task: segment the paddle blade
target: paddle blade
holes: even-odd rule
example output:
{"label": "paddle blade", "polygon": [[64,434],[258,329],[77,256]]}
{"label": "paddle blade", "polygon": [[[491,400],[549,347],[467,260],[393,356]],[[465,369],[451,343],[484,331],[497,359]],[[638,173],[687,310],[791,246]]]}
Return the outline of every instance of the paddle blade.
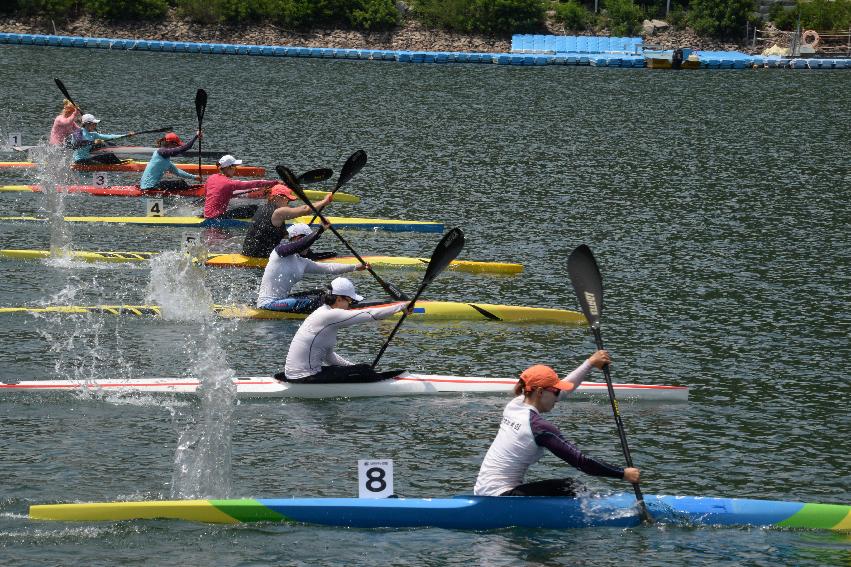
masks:
{"label": "paddle blade", "polygon": [[54,81],[56,85],[62,93],[64,97],[68,100],[73,103],[73,101],[64,84],[60,79],[54,77]]}
{"label": "paddle blade", "polygon": [[203,89],[199,89],[196,91],[195,102],[196,114],[198,119],[199,125],[199,129],[204,116],[207,103],[207,92]]}
{"label": "paddle blade", "polygon": [[307,201],[298,179],[290,169],[282,165],[277,165],[275,168],[276,172],[281,180],[303,200]]}
{"label": "paddle blade", "polygon": [[367,161],[367,153],[363,150],[358,150],[351,155],[346,161],[341,169],[340,176],[337,182],[335,190],[338,189],[347,182],[364,167]]}
{"label": "paddle blade", "polygon": [[333,175],[333,171],[328,168],[321,168],[308,171],[298,176],[298,181],[303,184],[318,183],[330,179]]}
{"label": "paddle blade", "polygon": [[603,306],[603,291],[601,274],[596,261],[588,245],[582,244],[571,253],[568,259],[568,268],[569,276],[584,314],[592,328],[598,328]]}
{"label": "paddle blade", "polygon": [[464,245],[465,241],[463,231],[459,228],[453,228],[441,239],[432,255],[423,280],[424,284],[430,283],[458,256]]}

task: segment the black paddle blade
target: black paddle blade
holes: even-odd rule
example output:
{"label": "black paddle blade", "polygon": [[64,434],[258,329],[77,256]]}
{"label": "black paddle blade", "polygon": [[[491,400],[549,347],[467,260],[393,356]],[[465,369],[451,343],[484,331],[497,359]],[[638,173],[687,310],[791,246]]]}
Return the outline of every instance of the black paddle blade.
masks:
{"label": "black paddle blade", "polygon": [[430,283],[458,256],[464,245],[465,241],[463,231],[459,228],[453,228],[441,239],[432,255],[423,280],[424,284]]}
{"label": "black paddle blade", "polygon": [[582,244],[571,253],[568,259],[568,268],[569,276],[584,314],[591,328],[598,328],[603,306],[603,290],[601,273],[594,257],[588,245]]}
{"label": "black paddle blade", "polygon": [[60,79],[54,77],[54,81],[56,85],[62,93],[64,97],[73,103],[73,101],[70,96],[64,84]]}
{"label": "black paddle blade", "polygon": [[302,174],[297,178],[300,183],[305,184],[316,183],[328,180],[333,176],[333,171],[328,168],[321,168],[308,171]]}
{"label": "black paddle blade", "polygon": [[307,201],[306,197],[297,178],[290,169],[283,165],[278,165],[274,168],[281,180],[303,200]]}
{"label": "black paddle blade", "polygon": [[338,189],[347,182],[364,167],[367,161],[367,153],[363,150],[358,150],[349,157],[344,164],[341,170],[339,178],[336,185],[336,189]]}
{"label": "black paddle blade", "polygon": [[204,116],[207,103],[207,92],[203,89],[199,89],[196,91],[195,102],[196,114],[198,118],[199,128]]}

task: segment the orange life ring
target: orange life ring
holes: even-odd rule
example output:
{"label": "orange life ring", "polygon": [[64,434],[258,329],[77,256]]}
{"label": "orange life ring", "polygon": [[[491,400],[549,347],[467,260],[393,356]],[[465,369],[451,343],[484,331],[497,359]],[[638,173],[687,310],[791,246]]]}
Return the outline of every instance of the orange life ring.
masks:
{"label": "orange life ring", "polygon": [[807,30],[802,33],[801,40],[803,45],[813,48],[816,48],[820,42],[820,37],[818,33],[814,30]]}

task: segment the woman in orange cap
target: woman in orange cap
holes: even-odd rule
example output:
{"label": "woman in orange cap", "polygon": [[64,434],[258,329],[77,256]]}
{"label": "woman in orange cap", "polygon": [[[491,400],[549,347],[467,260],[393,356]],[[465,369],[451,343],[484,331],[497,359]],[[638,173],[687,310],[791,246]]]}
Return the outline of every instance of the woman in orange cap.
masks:
{"label": "woman in orange cap", "polygon": [[[251,257],[268,258],[272,252],[287,236],[287,228],[284,221],[310,214],[312,209],[307,205],[292,207],[288,204],[299,199],[286,185],[278,184],[270,188],[267,203],[259,207],[253,217],[253,222],[249,227],[243,242],[242,254]],[[330,203],[333,197],[330,192],[324,198],[312,203],[317,210],[321,210]]]}
{"label": "woman in orange cap", "polygon": [[528,468],[542,457],[545,449],[586,474],[622,479],[632,483],[639,483],[640,471],[636,468],[621,468],[585,455],[574,445],[566,440],[555,425],[543,418],[541,414],[551,411],[562,393],[574,390],[593,368],[601,368],[611,361],[607,350],[598,350],[562,381],[550,366],[534,365],[522,373],[514,391],[517,396],[505,407],[497,436],[488,451],[481,466],[474,490],[475,495],[490,496],[557,496],[574,497],[581,484],[570,478],[563,478],[524,483],[524,477]]}
{"label": "woman in orange cap", "polygon": [[[171,162],[171,158],[187,152],[201,136],[200,131],[188,142],[184,144],[175,133],[169,132],[157,142],[158,149],[153,154],[145,169],[140,182],[141,190],[157,190],[172,191],[185,190],[190,187],[184,180],[201,181],[200,176],[192,175],[179,169]],[[161,180],[168,171],[180,178],[175,180]]]}

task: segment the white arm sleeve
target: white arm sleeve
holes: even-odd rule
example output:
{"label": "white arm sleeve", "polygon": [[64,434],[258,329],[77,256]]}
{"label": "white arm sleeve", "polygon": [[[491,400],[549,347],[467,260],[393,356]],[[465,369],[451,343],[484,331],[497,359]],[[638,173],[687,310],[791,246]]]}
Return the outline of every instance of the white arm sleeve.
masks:
{"label": "white arm sleeve", "polygon": [[305,265],[305,273],[316,273],[339,274],[355,271],[358,266],[356,265],[343,264],[339,263],[318,263],[309,259]]}

